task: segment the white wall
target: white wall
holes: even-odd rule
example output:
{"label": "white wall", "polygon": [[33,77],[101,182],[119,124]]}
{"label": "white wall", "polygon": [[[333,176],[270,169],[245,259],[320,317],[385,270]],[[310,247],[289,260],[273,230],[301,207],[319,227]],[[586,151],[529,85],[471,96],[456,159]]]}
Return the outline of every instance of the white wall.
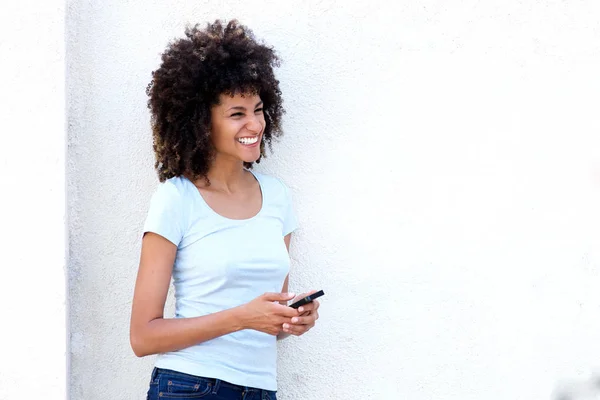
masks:
{"label": "white wall", "polygon": [[259,169],[283,178],[293,189],[302,226],[293,242],[292,290],[323,288],[326,292],[318,327],[303,338],[283,342],[280,355],[280,399],[354,399],[546,399],[564,380],[581,379],[600,367],[600,231],[600,121],[597,110],[600,97],[600,4],[596,1],[563,2],[506,0],[502,2],[274,1],[111,1],[101,2],[73,1],[68,14],[69,86],[69,158],[72,399],[141,398],[146,390],[152,359],[136,360],[128,346],[128,319],[140,244],[139,235],[150,195],[156,184],[144,90],[168,40],[181,35],[187,22],[237,17],[276,47],[285,61],[279,73],[287,107],[285,138]]}
{"label": "white wall", "polygon": [[2,309],[0,328],[0,399],[65,399],[67,395],[66,249],[65,157],[66,145],[65,88],[65,52],[64,39],[65,7],[63,1],[44,2],[26,1],[2,3],[0,7],[0,181],[2,185],[0,192],[0,302]]}

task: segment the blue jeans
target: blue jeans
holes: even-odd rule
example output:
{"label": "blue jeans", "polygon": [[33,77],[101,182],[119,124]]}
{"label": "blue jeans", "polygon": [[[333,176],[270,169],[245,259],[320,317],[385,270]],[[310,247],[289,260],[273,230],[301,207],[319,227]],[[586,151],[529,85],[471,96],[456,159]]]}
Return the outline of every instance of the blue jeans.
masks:
{"label": "blue jeans", "polygon": [[241,386],[217,379],[200,377],[166,369],[154,368],[151,378],[150,385],[147,396],[147,400],[177,399],[182,400],[195,399],[218,400],[276,400],[276,392],[254,388]]}

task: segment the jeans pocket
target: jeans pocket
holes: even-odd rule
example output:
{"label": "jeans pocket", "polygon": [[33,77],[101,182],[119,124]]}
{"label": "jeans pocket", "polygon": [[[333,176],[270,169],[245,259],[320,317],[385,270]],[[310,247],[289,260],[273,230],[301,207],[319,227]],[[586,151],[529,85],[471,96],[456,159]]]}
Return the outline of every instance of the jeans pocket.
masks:
{"label": "jeans pocket", "polygon": [[194,399],[201,398],[210,394],[213,383],[208,379],[179,373],[173,374],[167,373],[159,375],[159,397],[163,398],[186,399]]}

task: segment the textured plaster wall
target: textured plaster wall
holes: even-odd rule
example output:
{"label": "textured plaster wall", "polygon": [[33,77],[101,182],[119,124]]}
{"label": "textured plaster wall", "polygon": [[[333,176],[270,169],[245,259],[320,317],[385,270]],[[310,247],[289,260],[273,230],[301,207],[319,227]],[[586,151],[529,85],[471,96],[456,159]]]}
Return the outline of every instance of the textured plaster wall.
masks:
{"label": "textured plaster wall", "polygon": [[190,22],[237,17],[276,47],[285,62],[279,72],[288,111],[285,122],[286,136],[259,170],[279,176],[292,187],[302,228],[293,239],[291,286],[296,291],[320,287],[326,291],[318,327],[304,338],[288,340],[280,345],[280,398],[285,399],[473,399],[547,399],[556,386],[572,379],[584,379],[600,366],[600,145],[598,104],[600,100],[600,4],[596,1],[409,2],[287,1],[71,1],[68,12],[70,256],[72,399],[142,399],[153,359],[136,359],[128,347],[128,321],[144,215],[156,182],[144,90],[164,46]]}
{"label": "textured plaster wall", "polygon": [[0,302],[2,309],[0,325],[0,400],[35,399],[64,400],[67,395],[66,246],[65,156],[66,152],[65,86],[65,47],[64,42],[65,6],[63,1],[43,2],[27,0],[18,2],[2,2],[0,9],[0,228]]}

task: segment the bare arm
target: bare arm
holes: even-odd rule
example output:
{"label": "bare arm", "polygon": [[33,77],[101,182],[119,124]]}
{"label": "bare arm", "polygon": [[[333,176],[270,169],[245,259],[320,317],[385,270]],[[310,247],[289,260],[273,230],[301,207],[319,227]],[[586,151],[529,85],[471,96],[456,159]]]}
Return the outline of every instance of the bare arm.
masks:
{"label": "bare arm", "polygon": [[[289,289],[289,272],[284,281],[284,283],[281,292],[283,293],[287,293]],[[287,234],[289,235],[284,236],[284,241],[289,255],[289,250],[291,239],[291,233]],[[277,337],[277,340],[282,340],[290,336],[290,334],[284,332],[280,332]],[[281,302],[282,305],[287,306],[287,301],[283,302]]]}
{"label": "bare arm", "polygon": [[177,249],[175,245],[163,237],[153,233],[147,233],[142,240],[142,248],[139,269],[134,294],[130,327],[130,340],[133,351],[139,357],[159,353],[179,350],[221,336],[244,329],[253,329],[275,335],[280,332],[278,326],[297,314],[273,301],[285,301],[292,297],[285,294],[266,294],[244,305],[204,316],[192,318],[164,319],[164,308]]}
{"label": "bare arm", "polygon": [[[287,293],[289,288],[289,274],[285,278],[284,282],[281,293]],[[289,255],[289,250],[291,238],[291,233],[290,233],[284,237],[284,241]],[[282,305],[287,305],[287,302],[281,302]]]}
{"label": "bare arm", "polygon": [[[283,330],[277,337],[278,340],[282,340],[292,335],[299,336],[305,333],[313,327],[314,327],[316,321],[319,317],[318,310],[320,304],[317,299],[312,302],[298,308],[299,316],[292,318],[290,322],[283,324]],[[288,292],[289,278],[289,274],[287,275],[284,281],[282,292],[286,293]],[[289,253],[291,234],[289,234],[283,238]],[[309,294],[316,292],[315,290],[301,294],[292,300],[292,302],[304,297]],[[288,302],[281,302],[285,306]]]}

